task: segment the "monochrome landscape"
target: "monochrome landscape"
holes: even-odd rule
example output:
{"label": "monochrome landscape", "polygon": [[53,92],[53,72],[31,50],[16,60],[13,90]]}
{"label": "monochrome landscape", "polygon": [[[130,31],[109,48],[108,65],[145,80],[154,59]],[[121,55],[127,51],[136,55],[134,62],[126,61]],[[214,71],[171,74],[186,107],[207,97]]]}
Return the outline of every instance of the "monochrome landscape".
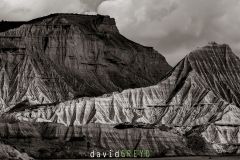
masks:
{"label": "monochrome landscape", "polygon": [[[174,66],[169,65],[164,56],[152,47],[147,47],[130,40],[121,34],[117,26],[114,18],[106,15],[94,15],[63,13],[57,13],[27,21],[0,21],[0,159],[19,159],[23,160],[38,159],[70,159],[93,158],[112,158],[155,158],[196,159],[212,158],[217,159],[237,159],[240,151],[240,58],[231,50],[231,44],[225,44],[214,42],[208,42],[203,46],[195,48]],[[120,155],[116,155],[119,151]]]}

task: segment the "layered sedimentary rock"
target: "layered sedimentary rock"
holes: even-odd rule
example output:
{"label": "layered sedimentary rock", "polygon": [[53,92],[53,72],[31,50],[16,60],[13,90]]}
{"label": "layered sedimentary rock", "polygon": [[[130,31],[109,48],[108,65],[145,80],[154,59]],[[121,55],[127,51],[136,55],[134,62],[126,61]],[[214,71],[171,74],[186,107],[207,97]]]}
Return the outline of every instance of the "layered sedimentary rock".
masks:
{"label": "layered sedimentary rock", "polygon": [[[49,123],[35,123],[31,124],[16,123],[12,124],[0,124],[0,136],[4,139],[5,143],[14,143],[14,146],[18,149],[27,151],[28,154],[32,155],[36,158],[44,158],[44,156],[39,153],[44,149],[49,155],[45,154],[45,158],[81,158],[81,156],[89,157],[89,155],[93,150],[98,151],[108,152],[111,150],[112,152],[122,150],[134,148],[140,150],[148,150],[150,153],[149,157],[182,155],[194,155],[190,148],[187,147],[187,140],[173,131],[164,131],[157,128],[149,130],[150,129],[133,129],[119,130],[107,125],[93,124],[80,127],[73,127],[75,126],[67,127],[59,124]],[[64,157],[69,154],[67,148],[71,148],[71,155]]]}
{"label": "layered sedimentary rock", "polygon": [[[234,154],[239,153],[239,126],[240,118],[239,101],[238,96],[240,84],[240,59],[234,55],[228,45],[219,45],[214,43],[202,48],[200,48],[192,52],[176,65],[173,70],[166,75],[165,78],[156,85],[148,87],[135,89],[129,89],[122,92],[116,92],[99,97],[89,98],[82,98],[68,101],[57,104],[33,107],[29,107],[21,110],[12,109],[9,113],[4,116],[9,119],[13,119],[21,121],[40,122],[48,122],[62,124],[66,126],[88,126],[92,123],[108,124],[110,126],[127,122],[130,124],[149,124],[156,129],[163,129],[163,125],[169,127],[165,129],[169,136],[169,142],[166,146],[170,145],[177,137],[184,140],[181,144],[182,147],[190,148],[190,150],[184,149],[188,155],[214,155],[220,153],[229,153]],[[105,140],[108,149],[114,149],[114,145],[111,147],[111,137],[107,136]],[[173,148],[173,155],[185,155],[183,151],[176,153]],[[107,131],[107,134],[116,134],[111,131]],[[154,149],[156,155],[161,152]],[[145,134],[141,134],[140,139],[143,138]],[[159,140],[164,142],[164,137]],[[195,142],[200,148],[196,148]],[[88,133],[95,132],[93,131],[89,131]]]}
{"label": "layered sedimentary rock", "polygon": [[[0,38],[0,68],[1,88],[0,92],[2,113],[0,119],[0,138],[7,144],[14,145],[19,150],[23,150],[35,158],[74,158],[89,157],[89,153],[94,149],[100,151],[131,149],[148,149],[152,151],[152,157],[187,155],[239,154],[240,136],[239,132],[240,118],[240,94],[240,59],[233,53],[228,45],[212,43],[202,48],[196,49],[179,62],[167,75],[163,76],[170,68],[163,57],[150,48],[144,47],[128,40],[119,34],[113,19],[106,16],[92,16],[61,14],[56,14],[20,24],[16,24],[10,28],[1,29]],[[126,129],[119,130],[116,125]],[[95,97],[82,97],[84,96],[97,96]]]}
{"label": "layered sedimentary rock", "polygon": [[14,106],[19,103],[25,102],[32,104],[46,104],[60,102],[83,96],[94,96],[130,88],[142,87],[156,84],[171,67],[167,63],[164,57],[158,53],[152,48],[142,46],[127,39],[120,34],[113,19],[107,16],[96,15],[96,16],[68,14],[55,14],[37,19],[27,22],[1,22],[2,27],[0,30],[0,80],[1,87],[0,96],[2,109]]}
{"label": "layered sedimentary rock", "polygon": [[154,124],[164,124],[174,126],[192,126],[205,124],[213,122],[223,117],[224,110],[228,107],[238,107],[238,101],[237,97],[240,79],[239,74],[240,69],[238,65],[240,61],[238,57],[233,54],[230,48],[226,45],[210,45],[191,53],[187,56],[157,85],[144,88],[132,89],[125,90],[121,93],[115,92],[111,94],[100,97],[88,98],[81,98],[60,103],[56,105],[43,106],[36,109],[31,109],[21,112],[14,113],[17,119],[38,122],[53,122],[63,124],[67,126],[72,125],[78,126],[90,123],[117,124],[127,122],[138,122]]}

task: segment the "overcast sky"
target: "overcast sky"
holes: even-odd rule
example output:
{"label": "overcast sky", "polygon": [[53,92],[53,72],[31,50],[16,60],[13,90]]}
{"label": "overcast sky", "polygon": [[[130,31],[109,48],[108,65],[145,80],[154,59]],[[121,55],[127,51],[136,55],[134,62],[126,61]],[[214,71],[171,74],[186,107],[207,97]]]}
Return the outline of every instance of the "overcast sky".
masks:
{"label": "overcast sky", "polygon": [[128,38],[144,45],[152,46],[166,57],[167,61],[172,65],[174,65],[192,50],[198,47],[204,46],[206,44],[211,41],[215,41],[219,43],[228,43],[233,49],[236,54],[238,54],[240,50],[240,0],[0,0],[0,19],[9,20],[29,20],[37,17],[59,12],[75,13],[96,12],[100,14],[109,15],[115,18],[120,32]]}

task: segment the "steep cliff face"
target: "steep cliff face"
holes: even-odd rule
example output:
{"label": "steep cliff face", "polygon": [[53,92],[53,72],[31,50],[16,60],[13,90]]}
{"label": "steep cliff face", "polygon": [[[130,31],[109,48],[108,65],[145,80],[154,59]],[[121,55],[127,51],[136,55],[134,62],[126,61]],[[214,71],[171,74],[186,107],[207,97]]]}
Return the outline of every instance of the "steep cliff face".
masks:
{"label": "steep cliff face", "polygon": [[68,14],[54,14],[49,16],[40,18],[27,22],[22,22],[9,24],[7,28],[3,26],[0,35],[0,47],[1,91],[0,95],[1,99],[1,103],[4,107],[15,105],[25,100],[35,104],[42,104],[58,102],[84,96],[95,96],[124,89],[148,86],[157,83],[171,68],[167,63],[164,57],[151,48],[142,46],[127,39],[120,34],[113,19],[107,16],[96,15],[96,16]]}

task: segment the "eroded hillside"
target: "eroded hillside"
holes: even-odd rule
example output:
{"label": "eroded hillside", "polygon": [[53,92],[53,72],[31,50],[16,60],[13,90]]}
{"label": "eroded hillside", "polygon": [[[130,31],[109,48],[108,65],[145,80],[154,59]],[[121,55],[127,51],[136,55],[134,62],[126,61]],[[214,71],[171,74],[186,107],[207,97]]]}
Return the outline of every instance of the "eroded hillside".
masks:
{"label": "eroded hillside", "polygon": [[158,53],[152,48],[143,46],[129,40],[121,35],[116,27],[115,20],[107,16],[96,15],[96,16],[72,14],[54,14],[27,22],[12,23],[2,22],[3,27],[0,34],[0,62],[1,90],[0,95],[2,108],[8,108],[27,100],[31,104],[46,104],[60,102],[84,96],[97,96],[116,91],[120,91],[124,89],[141,87],[156,84],[171,68],[167,63],[164,57]]}

